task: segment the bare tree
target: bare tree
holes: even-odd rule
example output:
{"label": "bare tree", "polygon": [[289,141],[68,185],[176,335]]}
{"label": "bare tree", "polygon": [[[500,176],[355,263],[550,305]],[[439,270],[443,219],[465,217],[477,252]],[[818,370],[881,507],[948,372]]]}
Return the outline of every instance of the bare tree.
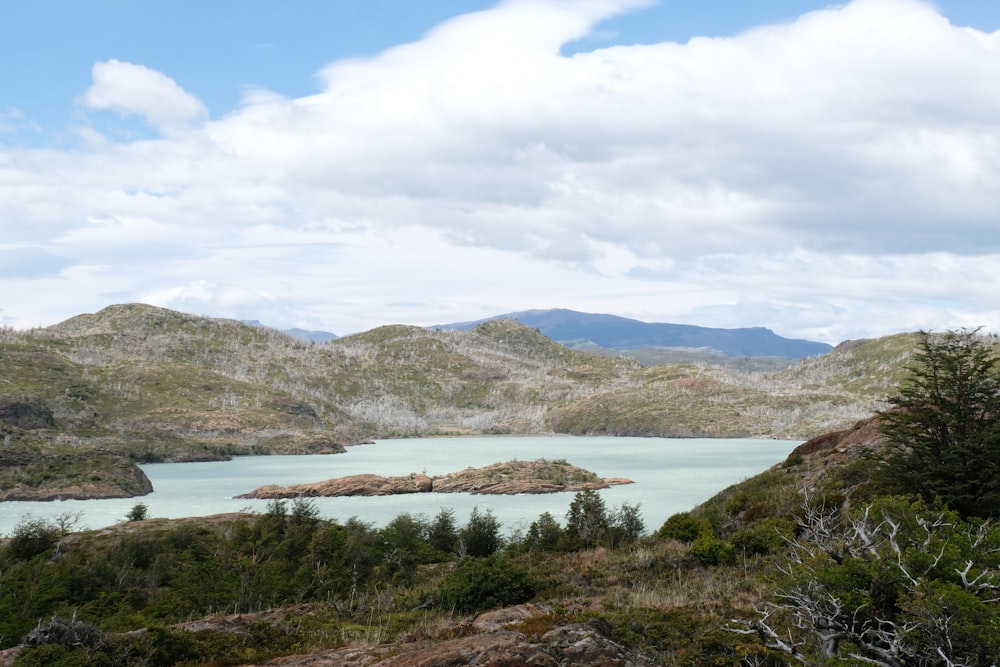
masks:
{"label": "bare tree", "polygon": [[787,654],[803,665],[818,666],[846,658],[882,667],[983,667],[993,664],[1000,651],[1000,640],[993,629],[1000,618],[1000,529],[990,522],[962,521],[954,511],[928,511],[922,504],[885,498],[852,513],[817,506],[803,511],[798,537],[793,539],[786,571],[788,583],[771,604],[760,610],[755,619],[737,624],[735,631],[756,635],[767,648]]}

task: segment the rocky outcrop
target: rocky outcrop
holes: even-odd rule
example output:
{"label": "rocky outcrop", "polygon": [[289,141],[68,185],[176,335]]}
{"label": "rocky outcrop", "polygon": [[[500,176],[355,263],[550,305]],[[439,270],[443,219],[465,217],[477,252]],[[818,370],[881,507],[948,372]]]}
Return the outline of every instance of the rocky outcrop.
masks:
{"label": "rocky outcrop", "polygon": [[375,496],[428,492],[506,495],[555,493],[607,488],[611,485],[629,484],[633,481],[623,478],[600,478],[595,474],[561,460],[555,461],[540,459],[536,461],[514,461],[495,464],[481,468],[472,468],[435,478],[416,473],[403,477],[386,477],[370,474],[355,475],[316,482],[288,486],[266,485],[236,498],[273,499],[306,497]]}
{"label": "rocky outcrop", "polygon": [[387,477],[371,474],[360,474],[311,483],[299,484],[283,487],[276,485],[266,485],[246,494],[235,496],[239,498],[272,499],[310,497],[379,496],[429,492],[431,488],[431,478],[422,474],[413,474],[403,477]]}
{"label": "rocky outcrop", "polygon": [[530,665],[536,667],[559,667],[566,665],[585,667],[653,667],[654,661],[616,642],[608,625],[599,621],[555,625],[539,636],[518,631],[519,625],[526,620],[547,616],[546,612],[536,605],[521,605],[514,608],[489,612],[478,617],[471,623],[450,629],[447,636],[441,640],[370,646],[347,646],[307,655],[287,656],[243,667],[428,667],[512,667],[516,665]]}
{"label": "rocky outcrop", "polygon": [[885,446],[885,440],[880,431],[880,417],[874,416],[855,423],[851,428],[822,435],[805,442],[794,449],[790,456],[790,460],[797,458],[803,461],[800,472],[803,477],[802,488],[810,490],[815,489],[822,485],[829,475],[843,470],[845,466],[862,458],[880,452]]}

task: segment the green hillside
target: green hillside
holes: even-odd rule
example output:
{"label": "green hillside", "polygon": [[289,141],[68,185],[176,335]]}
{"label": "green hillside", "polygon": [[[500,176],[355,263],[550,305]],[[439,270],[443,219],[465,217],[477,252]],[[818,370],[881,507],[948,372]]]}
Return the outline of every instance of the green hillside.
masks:
{"label": "green hillside", "polygon": [[671,436],[806,438],[846,426],[878,409],[887,388],[897,381],[914,342],[910,335],[843,344],[830,353],[782,370],[762,370],[704,363],[641,365],[633,359],[571,350],[512,320],[488,321],[468,331],[438,331],[397,324],[315,345],[277,331],[230,320],[194,316],[139,304],[127,304],[81,315],[51,327],[26,331],[0,330],[0,425],[5,441],[50,448],[71,444],[144,461],[202,460],[246,454],[335,452],[364,439],[457,434],[560,433]]}

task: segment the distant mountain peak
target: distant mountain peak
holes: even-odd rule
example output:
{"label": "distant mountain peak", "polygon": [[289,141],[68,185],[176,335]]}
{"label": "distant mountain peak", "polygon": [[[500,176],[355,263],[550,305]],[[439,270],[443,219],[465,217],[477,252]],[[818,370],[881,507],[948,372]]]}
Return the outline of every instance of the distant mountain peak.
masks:
{"label": "distant mountain peak", "polygon": [[[317,343],[322,343],[339,338],[336,334],[330,332],[317,330],[309,330],[293,327],[293,328],[282,330],[282,332],[296,339],[311,341]],[[242,320],[243,323],[252,326],[259,327],[272,328],[255,319]]]}
{"label": "distant mountain peak", "polygon": [[648,322],[607,314],[587,313],[558,308],[545,310],[527,310],[499,315],[474,321],[440,325],[434,328],[468,330],[484,322],[500,319],[511,319],[536,329],[548,337],[569,347],[594,346],[620,351],[655,348],[692,349],[711,351],[730,357],[784,357],[797,359],[821,355],[831,350],[832,346],[825,343],[785,338],[762,326],[730,329],[704,327],[693,325]]}

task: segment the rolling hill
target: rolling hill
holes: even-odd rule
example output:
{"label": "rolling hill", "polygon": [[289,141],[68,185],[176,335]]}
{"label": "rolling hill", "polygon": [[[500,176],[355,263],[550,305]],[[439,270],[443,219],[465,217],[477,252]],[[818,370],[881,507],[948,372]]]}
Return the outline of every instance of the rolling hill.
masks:
{"label": "rolling hill", "polygon": [[114,454],[142,462],[216,459],[245,454],[335,452],[352,443],[373,438],[482,434],[555,433],[698,437],[764,437],[804,439],[847,426],[879,409],[888,390],[897,380],[915,341],[907,335],[850,343],[775,372],[699,363],[644,365],[622,355],[598,355],[564,346],[530,327],[510,319],[489,320],[466,330],[436,330],[395,324],[317,344],[277,331],[232,320],[199,317],[139,304],[125,304],[78,316],[48,328],[25,331],[0,330],[0,433],[8,445],[55,451],[62,447]]}

